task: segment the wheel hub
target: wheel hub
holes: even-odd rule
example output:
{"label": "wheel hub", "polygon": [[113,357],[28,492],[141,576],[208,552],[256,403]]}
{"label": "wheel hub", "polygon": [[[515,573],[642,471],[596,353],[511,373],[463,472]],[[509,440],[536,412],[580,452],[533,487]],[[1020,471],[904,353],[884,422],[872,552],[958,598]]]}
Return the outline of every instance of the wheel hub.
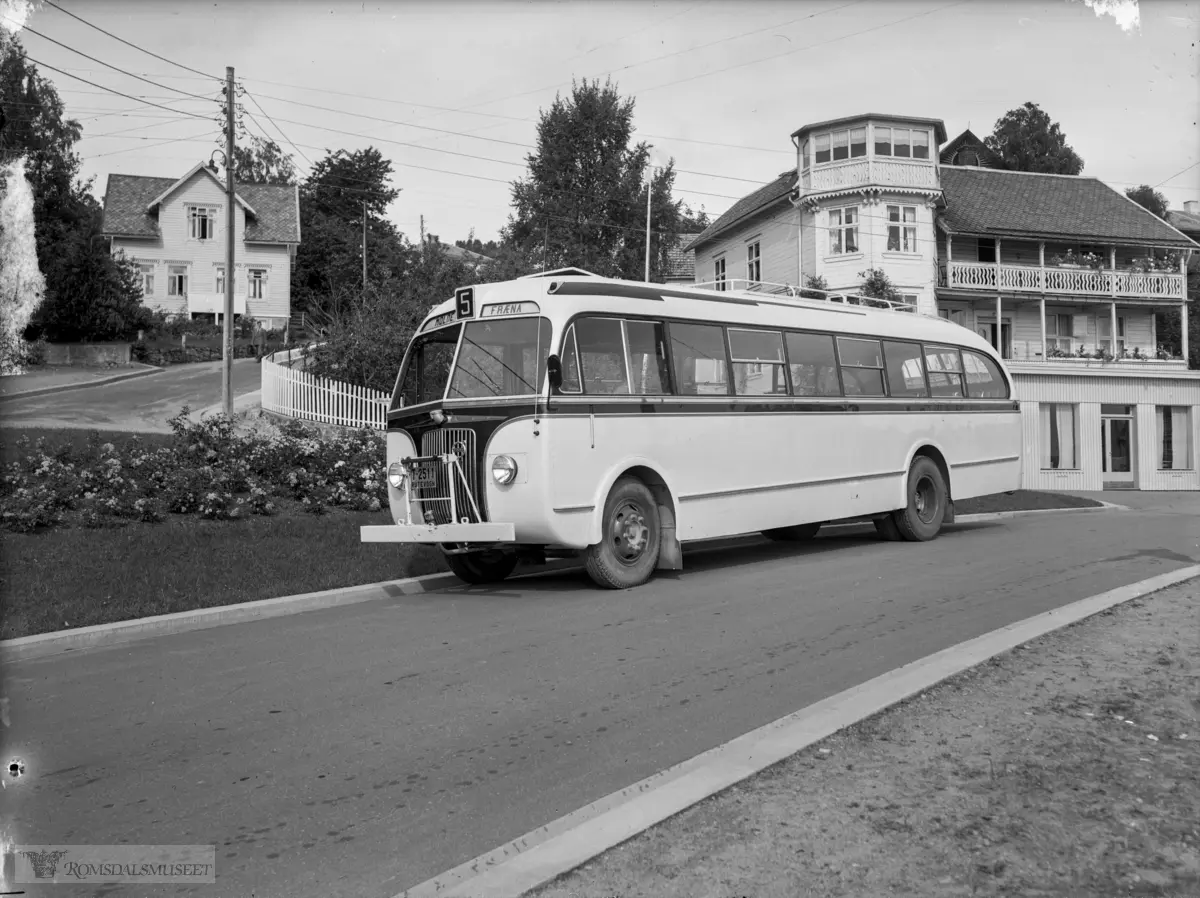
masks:
{"label": "wheel hub", "polygon": [[617,556],[624,564],[635,564],[643,555],[649,542],[650,533],[641,509],[633,503],[625,503],[616,509],[611,524],[611,536]]}
{"label": "wheel hub", "polygon": [[926,476],[919,479],[915,489],[914,502],[916,514],[923,523],[932,523],[938,509],[938,501],[935,488],[931,478]]}

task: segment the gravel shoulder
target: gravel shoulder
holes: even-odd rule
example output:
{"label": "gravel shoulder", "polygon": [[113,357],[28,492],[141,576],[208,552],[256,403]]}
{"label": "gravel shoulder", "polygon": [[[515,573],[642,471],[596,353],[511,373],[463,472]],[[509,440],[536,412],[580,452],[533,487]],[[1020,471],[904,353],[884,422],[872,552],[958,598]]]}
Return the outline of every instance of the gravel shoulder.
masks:
{"label": "gravel shoulder", "polygon": [[865,896],[1169,896],[1200,895],[1200,614],[1200,580],[1191,580],[1048,635],[857,725],[678,815],[534,893],[540,898],[587,896]]}

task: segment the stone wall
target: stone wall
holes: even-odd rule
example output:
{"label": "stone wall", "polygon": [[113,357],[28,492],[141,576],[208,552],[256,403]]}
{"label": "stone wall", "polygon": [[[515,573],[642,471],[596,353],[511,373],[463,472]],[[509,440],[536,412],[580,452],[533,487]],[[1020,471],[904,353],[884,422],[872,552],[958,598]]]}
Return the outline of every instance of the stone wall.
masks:
{"label": "stone wall", "polygon": [[112,366],[128,366],[131,360],[132,343],[79,343],[63,344],[47,343],[46,348],[45,364],[52,366],[85,366],[89,367]]}

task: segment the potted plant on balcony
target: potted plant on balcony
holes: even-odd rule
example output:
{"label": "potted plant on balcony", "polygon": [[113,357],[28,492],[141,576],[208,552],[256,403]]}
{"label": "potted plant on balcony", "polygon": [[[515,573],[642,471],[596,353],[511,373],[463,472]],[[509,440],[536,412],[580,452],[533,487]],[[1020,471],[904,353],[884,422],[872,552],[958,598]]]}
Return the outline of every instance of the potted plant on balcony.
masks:
{"label": "potted plant on balcony", "polygon": [[1139,347],[1134,347],[1132,354],[1129,357],[1134,360],[1139,360],[1143,362],[1147,361],[1150,357],[1147,355],[1142,353]]}
{"label": "potted plant on balcony", "polygon": [[1135,258],[1129,265],[1129,270],[1136,273],[1165,272],[1179,272],[1181,255],[1177,252],[1173,251],[1168,253],[1160,259],[1152,254],[1144,257]]}
{"label": "potted plant on balcony", "polygon": [[1105,259],[1097,253],[1076,253],[1074,249],[1068,249],[1065,254],[1056,254],[1050,258],[1051,264],[1058,267],[1071,268],[1090,268],[1094,270],[1102,270],[1105,266]]}

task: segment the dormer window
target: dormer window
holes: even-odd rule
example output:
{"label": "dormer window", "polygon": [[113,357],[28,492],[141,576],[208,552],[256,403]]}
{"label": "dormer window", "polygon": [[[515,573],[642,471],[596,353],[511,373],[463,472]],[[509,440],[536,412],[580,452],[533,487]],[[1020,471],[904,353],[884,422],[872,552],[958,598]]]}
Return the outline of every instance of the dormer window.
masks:
{"label": "dormer window", "polygon": [[814,135],[815,153],[814,164],[822,164],[834,161],[840,161],[850,158],[864,157],[866,153],[866,127],[852,129]]}
{"label": "dormer window", "polygon": [[902,158],[929,159],[929,132],[924,130],[875,126],[875,155]]}
{"label": "dormer window", "polygon": [[215,229],[218,212],[216,208],[200,206],[189,206],[187,210],[188,214],[188,233],[190,239],[206,240],[215,238]]}

